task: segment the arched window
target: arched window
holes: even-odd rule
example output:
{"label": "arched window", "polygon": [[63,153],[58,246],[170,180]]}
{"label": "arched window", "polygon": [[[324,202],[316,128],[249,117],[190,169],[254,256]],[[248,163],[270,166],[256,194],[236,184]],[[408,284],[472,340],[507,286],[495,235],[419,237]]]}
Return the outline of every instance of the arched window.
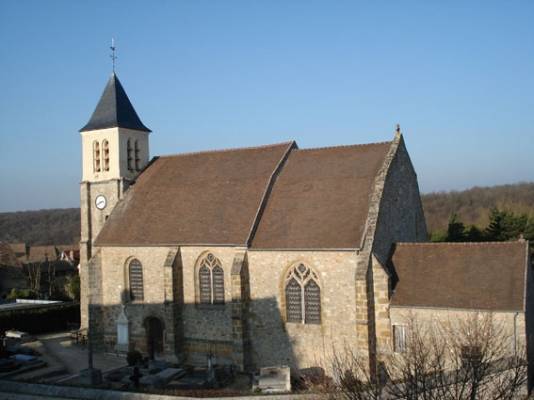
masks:
{"label": "arched window", "polygon": [[200,304],[224,304],[224,273],[220,261],[213,254],[209,253],[200,261],[198,272],[198,280],[199,300]]}
{"label": "arched window", "polygon": [[286,314],[287,322],[310,324],[321,324],[321,307],[320,288],[317,275],[308,267],[301,263],[290,269],[285,281],[285,292]]}
{"label": "arched window", "polygon": [[102,148],[104,164],[103,170],[105,171],[109,171],[109,166],[110,162],[109,157],[109,144],[107,140],[104,140],[102,144]]}
{"label": "arched window", "polygon": [[129,273],[129,283],[130,299],[133,301],[143,301],[144,297],[143,280],[143,274],[142,265],[139,260],[135,259],[130,261],[128,269]]}
{"label": "arched window", "polygon": [[135,142],[135,167],[136,171],[140,171],[141,170],[140,165],[141,160],[140,159],[140,150],[139,145],[137,139]]}
{"label": "arched window", "polygon": [[132,150],[131,141],[132,140],[128,139],[127,144],[127,168],[129,171],[133,171],[133,163]]}
{"label": "arched window", "polygon": [[100,147],[99,142],[95,140],[94,142],[93,140],[93,166],[94,172],[100,172],[101,169],[100,164]]}

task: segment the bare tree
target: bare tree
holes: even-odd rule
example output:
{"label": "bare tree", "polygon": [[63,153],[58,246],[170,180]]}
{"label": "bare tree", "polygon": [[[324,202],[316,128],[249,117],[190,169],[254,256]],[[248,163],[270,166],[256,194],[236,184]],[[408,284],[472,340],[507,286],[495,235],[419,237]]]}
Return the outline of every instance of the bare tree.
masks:
{"label": "bare tree", "polygon": [[441,377],[441,384],[438,390],[441,398],[454,400],[467,399],[471,400],[480,399],[496,400],[516,398],[524,388],[527,380],[527,373],[526,352],[523,344],[517,343],[515,336],[511,341],[503,323],[499,321],[490,313],[474,313],[464,318],[442,324],[442,334],[449,350],[449,354],[445,371]]}
{"label": "bare tree", "polygon": [[41,285],[41,262],[31,262],[26,264],[25,265],[25,269],[28,276],[28,279],[30,290],[38,295],[40,291]]}
{"label": "bare tree", "polygon": [[338,394],[349,400],[402,399],[411,400],[478,400],[510,400],[524,394],[527,378],[526,352],[524,346],[516,342],[514,337],[512,343],[504,325],[495,319],[491,313],[474,313],[465,318],[460,318],[444,323],[421,323],[412,317],[408,318],[406,326],[407,332],[405,345],[382,360],[383,371],[370,371],[365,358],[360,357],[352,350],[347,348],[340,352],[333,351],[332,371]]}
{"label": "bare tree", "polygon": [[368,359],[359,355],[346,344],[342,350],[334,349],[332,351],[331,369],[333,374],[334,384],[337,390],[338,395],[349,400],[378,400],[382,398],[383,380],[376,371],[370,371]]}

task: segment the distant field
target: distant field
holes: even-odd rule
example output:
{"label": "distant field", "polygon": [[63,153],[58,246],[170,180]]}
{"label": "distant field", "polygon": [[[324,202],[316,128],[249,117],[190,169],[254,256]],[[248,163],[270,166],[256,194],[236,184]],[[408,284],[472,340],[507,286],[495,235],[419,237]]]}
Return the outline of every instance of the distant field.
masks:
{"label": "distant field", "polygon": [[[518,213],[526,213],[534,216],[534,183],[521,183],[517,184],[488,187],[477,187],[463,191],[429,193],[422,196],[426,219],[429,232],[446,229],[449,217],[452,213],[456,213],[461,221],[466,225],[475,225],[482,228],[488,224],[488,213],[491,208],[497,207]],[[0,213],[0,241],[15,242],[25,242],[33,245],[66,244],[78,242],[80,235],[80,211],[76,208],[58,209],[4,213]]]}

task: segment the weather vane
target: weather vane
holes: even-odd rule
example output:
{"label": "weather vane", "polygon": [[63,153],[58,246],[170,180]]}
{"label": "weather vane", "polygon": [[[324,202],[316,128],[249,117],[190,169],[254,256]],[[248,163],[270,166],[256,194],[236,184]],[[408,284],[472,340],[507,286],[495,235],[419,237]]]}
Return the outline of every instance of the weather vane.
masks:
{"label": "weather vane", "polygon": [[110,48],[112,52],[110,56],[110,57],[112,60],[112,65],[113,73],[115,73],[115,62],[117,58],[116,54],[115,53],[116,49],[114,41],[114,38],[112,38],[111,46]]}

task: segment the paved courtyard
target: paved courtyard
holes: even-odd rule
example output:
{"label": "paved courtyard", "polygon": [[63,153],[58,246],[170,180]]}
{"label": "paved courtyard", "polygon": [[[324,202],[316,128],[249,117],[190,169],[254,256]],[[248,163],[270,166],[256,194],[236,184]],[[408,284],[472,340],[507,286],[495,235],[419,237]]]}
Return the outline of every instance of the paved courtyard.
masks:
{"label": "paved courtyard", "polygon": [[[50,383],[59,382],[71,379],[88,366],[88,355],[87,346],[72,343],[69,332],[62,332],[51,334],[41,335],[37,336],[35,341],[25,343],[25,347],[32,348],[41,354],[41,359],[46,362],[47,367],[31,370],[13,376],[8,379]],[[115,354],[103,353],[95,353],[93,357],[93,366],[104,372],[112,370],[126,365],[126,358]]]}

